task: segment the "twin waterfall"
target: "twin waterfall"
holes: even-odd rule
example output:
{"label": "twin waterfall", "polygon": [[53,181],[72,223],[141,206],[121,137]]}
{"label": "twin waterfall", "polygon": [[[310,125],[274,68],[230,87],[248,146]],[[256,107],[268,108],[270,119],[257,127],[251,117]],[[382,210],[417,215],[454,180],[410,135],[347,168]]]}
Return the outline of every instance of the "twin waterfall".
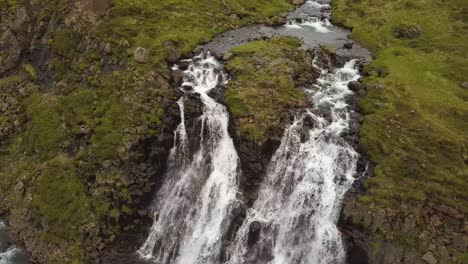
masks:
{"label": "twin waterfall", "polygon": [[[259,187],[257,200],[247,210],[241,226],[231,234],[230,227],[233,221],[233,212],[241,206],[243,193],[239,188],[238,179],[241,175],[240,161],[232,139],[228,132],[229,114],[226,108],[209,96],[209,92],[227,84],[227,78],[222,65],[211,54],[202,54],[189,60],[189,67],[184,73],[184,92],[198,94],[203,105],[198,134],[200,143],[194,150],[192,136],[187,133],[184,111],[188,94],[184,95],[178,102],[180,110],[181,122],[174,132],[175,138],[169,159],[165,179],[155,198],[152,209],[154,221],[147,239],[138,251],[139,256],[150,263],[171,264],[340,264],[347,260],[341,235],[336,225],[344,196],[353,183],[359,155],[343,137],[349,130],[351,110],[345,99],[353,93],[348,88],[349,82],[358,80],[360,76],[353,59],[340,68],[328,71],[314,64],[321,73],[315,86],[304,90],[314,107],[297,113],[294,121],[285,130],[281,144],[272,158],[263,181]],[[312,27],[318,33],[328,34],[329,21],[310,18],[299,22],[289,22],[285,28]]]}
{"label": "twin waterfall", "polygon": [[[137,253],[144,258],[160,264],[177,263],[181,264],[198,263],[228,263],[232,264],[257,263],[297,264],[301,263],[344,263],[345,253],[340,234],[336,226],[343,196],[352,184],[358,158],[358,154],[340,135],[348,129],[350,114],[345,98],[352,93],[346,84],[359,78],[354,61],[350,61],[342,68],[330,72],[320,69],[322,73],[315,88],[306,91],[314,107],[297,116],[295,120],[286,130],[280,146],[271,160],[266,177],[260,187],[258,199],[250,209],[231,246],[227,261],[221,261],[222,242],[230,223],[232,210],[240,203],[238,189],[239,159],[228,131],[228,113],[225,107],[210,97],[208,93],[227,80],[220,64],[212,56],[203,54],[192,59],[184,79],[184,87],[191,86],[194,92],[199,94],[204,106],[203,114],[200,118],[201,126],[200,135],[201,139],[199,148],[194,155],[189,155],[189,140],[185,126],[184,109],[184,96],[179,101],[182,121],[175,131],[175,142],[169,160],[169,168],[164,182],[155,199],[154,212],[154,222],[147,240]],[[252,225],[260,227],[258,238],[252,243]],[[325,111],[331,112],[331,118],[326,119],[318,113]]]}

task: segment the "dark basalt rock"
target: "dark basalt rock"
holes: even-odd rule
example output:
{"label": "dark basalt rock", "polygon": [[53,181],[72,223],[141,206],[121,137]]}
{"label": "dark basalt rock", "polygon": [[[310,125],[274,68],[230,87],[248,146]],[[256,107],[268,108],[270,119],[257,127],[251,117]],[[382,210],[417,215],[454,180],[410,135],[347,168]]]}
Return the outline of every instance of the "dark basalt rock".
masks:
{"label": "dark basalt rock", "polygon": [[350,42],[348,43],[346,43],[342,46],[347,49],[352,49],[354,44]]}
{"label": "dark basalt rock", "polygon": [[248,244],[251,246],[257,242],[260,237],[262,227],[261,223],[257,221],[253,221],[249,226],[248,240]]}

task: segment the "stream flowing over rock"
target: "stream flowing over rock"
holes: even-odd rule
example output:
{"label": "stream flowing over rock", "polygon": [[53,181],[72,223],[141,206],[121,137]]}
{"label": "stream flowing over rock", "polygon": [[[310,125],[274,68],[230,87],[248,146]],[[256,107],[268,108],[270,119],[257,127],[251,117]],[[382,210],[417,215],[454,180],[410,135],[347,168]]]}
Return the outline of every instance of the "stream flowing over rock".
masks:
{"label": "stream flowing over rock", "polygon": [[[344,195],[353,182],[359,155],[341,136],[349,130],[350,110],[345,98],[353,92],[347,88],[347,84],[360,78],[353,59],[342,68],[329,72],[323,69],[316,86],[312,89],[307,91],[314,107],[296,116],[294,122],[287,128],[279,148],[273,157],[266,174],[266,178],[260,187],[259,196],[255,203],[247,212],[247,216],[239,230],[230,251],[232,255],[227,263],[345,263],[345,253],[340,233],[336,226],[339,217],[341,204]],[[331,120],[326,119],[319,114],[326,108],[331,112]]]}
{"label": "stream flowing over rock", "polygon": [[29,258],[24,250],[12,244],[5,223],[0,220],[0,264],[29,264],[28,258]]}
{"label": "stream flowing over rock", "polygon": [[[183,61],[173,69],[183,81],[180,87],[186,94],[179,101],[181,123],[174,132],[175,140],[164,182],[154,199],[153,212],[153,224],[147,239],[137,252],[141,257],[153,263],[228,263],[232,264],[255,263],[345,263],[346,257],[344,242],[337,227],[342,201],[357,174],[359,155],[346,136],[355,132],[359,125],[354,125],[352,116],[356,116],[348,99],[354,92],[347,86],[360,78],[355,58],[346,62],[347,56],[330,58],[326,55],[316,55],[314,66],[320,75],[315,85],[304,90],[313,106],[293,113],[280,145],[267,164],[256,196],[252,204],[244,202],[249,193],[241,188],[238,180],[242,175],[240,168],[241,162],[228,131],[229,117],[226,108],[209,96],[219,97],[225,89],[226,77],[221,63],[208,53],[202,53],[192,59]],[[269,35],[293,35],[304,28],[322,36],[319,42],[332,42],[339,46],[332,39],[345,35],[343,30],[332,27],[328,20],[310,16],[303,18],[290,19],[281,29],[288,33],[276,33]],[[226,41],[221,37],[202,47],[227,60],[232,57],[226,50],[244,42],[226,42],[227,46],[216,46],[217,41]],[[185,109],[188,95],[199,97],[203,110],[198,117],[187,119]],[[328,5],[310,1],[305,4],[313,10]],[[316,47],[317,42],[305,41],[305,47]],[[361,61],[368,60],[367,53],[362,53]],[[240,34],[234,30],[226,34]],[[357,44],[342,50],[351,50]]]}
{"label": "stream flowing over rock", "polygon": [[221,64],[208,54],[201,54],[191,60],[190,64],[185,72],[183,88],[187,93],[193,93],[199,96],[204,108],[202,114],[194,125],[200,129],[191,130],[199,135],[199,144],[191,148],[193,133],[188,133],[184,112],[185,97],[181,98],[178,103],[181,111],[181,122],[175,131],[175,142],[170,158],[170,165],[166,175],[168,179],[164,182],[155,199],[154,216],[154,222],[147,240],[138,252],[143,258],[152,260],[156,263],[217,263],[222,245],[222,237],[227,231],[230,214],[236,203],[238,170],[239,160],[232,140],[228,132],[229,115],[225,107],[209,97],[208,93],[219,85],[225,84],[225,75],[222,71]]}

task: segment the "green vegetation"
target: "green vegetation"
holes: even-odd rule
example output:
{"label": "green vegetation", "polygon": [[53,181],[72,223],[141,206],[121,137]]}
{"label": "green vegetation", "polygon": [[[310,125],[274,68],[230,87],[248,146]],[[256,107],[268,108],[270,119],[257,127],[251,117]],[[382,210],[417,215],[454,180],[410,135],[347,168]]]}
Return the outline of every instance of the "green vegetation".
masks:
{"label": "green vegetation", "polygon": [[[164,46],[167,41],[174,42],[179,50],[186,54],[190,52],[199,44],[208,40],[231,27],[235,27],[276,15],[292,8],[288,0],[228,0],[222,1],[198,0],[114,0],[109,15],[98,29],[98,36],[115,45],[120,45],[127,40],[132,48],[139,46],[149,49],[153,64],[165,66],[164,60],[173,50]],[[127,54],[132,54],[133,49],[129,49]]]}
{"label": "green vegetation", "polygon": [[301,42],[294,38],[280,38],[269,41],[255,41],[231,50],[235,57],[227,63],[226,68],[237,78],[230,82],[225,97],[235,122],[237,134],[247,139],[252,139],[261,145],[269,136],[280,137],[282,133],[281,117],[288,109],[306,106],[305,96],[298,87],[298,78],[306,79],[313,71],[305,53],[299,49]]}
{"label": "green vegetation", "polygon": [[[366,70],[370,76],[365,79],[368,89],[368,94],[359,105],[366,115],[361,133],[362,143],[372,160],[376,162],[375,177],[367,182],[371,194],[368,199],[385,206],[398,204],[403,201],[419,201],[428,200],[449,205],[465,213],[468,213],[468,172],[466,164],[468,157],[468,104],[468,89],[461,87],[460,83],[467,81],[468,57],[468,2],[463,0],[437,1],[415,1],[401,0],[397,1],[371,0],[356,1],[334,0],[334,20],[347,26],[353,28],[352,37],[366,44],[377,57]],[[402,25],[414,25],[410,28],[420,27],[421,35],[413,39],[396,38],[395,33],[396,28]]]}
{"label": "green vegetation", "polygon": [[51,41],[51,47],[53,48],[57,51],[62,55],[66,57],[72,57],[75,53],[75,49],[79,42],[79,38],[75,32],[69,29],[64,29],[56,31]]}
{"label": "green vegetation", "polygon": [[[401,230],[402,224],[388,226],[380,225],[378,233],[372,234],[377,241],[382,238],[393,241],[407,249],[424,254],[428,251],[430,242],[421,235],[423,230],[431,232],[432,225],[417,212],[423,203],[443,204],[455,208],[463,214],[468,213],[468,146],[468,89],[461,84],[468,79],[468,2],[463,0],[436,1],[432,0],[398,0],[394,1],[378,0],[334,0],[333,20],[353,29],[352,37],[368,46],[376,59],[364,69],[367,76],[364,80],[368,93],[361,101],[359,105],[365,116],[361,132],[361,143],[369,157],[376,163],[375,176],[365,183],[370,193],[357,199],[366,211],[382,212],[395,210],[403,216],[415,215],[417,224],[410,233]],[[463,231],[463,221],[452,220],[442,231],[444,237]],[[448,245],[451,254],[458,259],[453,263],[465,263],[466,255]],[[391,215],[388,222],[395,223]],[[436,257],[445,263],[437,252]]]}

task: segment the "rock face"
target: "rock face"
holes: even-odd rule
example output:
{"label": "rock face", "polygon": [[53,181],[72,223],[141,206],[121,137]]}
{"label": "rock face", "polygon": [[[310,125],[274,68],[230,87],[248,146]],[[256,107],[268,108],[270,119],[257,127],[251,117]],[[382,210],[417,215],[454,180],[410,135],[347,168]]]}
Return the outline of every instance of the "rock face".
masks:
{"label": "rock face", "polygon": [[[465,215],[452,208],[444,205],[429,204],[402,204],[400,209],[381,209],[351,198],[344,203],[340,224],[344,233],[348,239],[348,257],[349,263],[363,263],[358,261],[364,259],[369,263],[403,263],[407,264],[420,263],[463,263],[463,259],[459,258],[466,250],[466,245],[468,238],[467,233],[456,233],[463,230],[465,225]],[[402,231],[404,235],[403,237],[396,238],[392,235]],[[415,244],[411,245],[412,241],[420,241]],[[450,225],[445,225],[441,223],[450,223]]]}
{"label": "rock face", "polygon": [[29,25],[30,21],[27,11],[25,7],[19,7],[16,11],[13,16],[6,14],[7,10],[1,10],[2,14],[0,16],[0,31],[2,32],[0,36],[0,75],[5,72],[15,67],[19,62],[22,51],[28,46],[30,31]]}

